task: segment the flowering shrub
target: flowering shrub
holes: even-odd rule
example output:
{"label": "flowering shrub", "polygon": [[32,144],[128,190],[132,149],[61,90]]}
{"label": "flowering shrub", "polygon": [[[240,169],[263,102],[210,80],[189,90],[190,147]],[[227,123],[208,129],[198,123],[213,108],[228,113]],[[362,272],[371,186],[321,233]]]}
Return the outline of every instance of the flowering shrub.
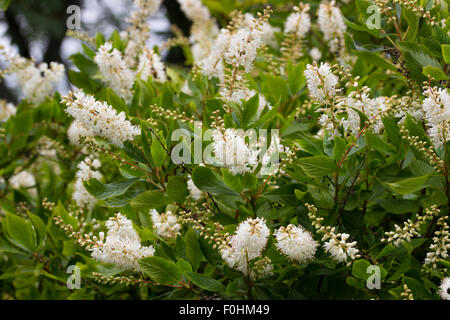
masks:
{"label": "flowering shrub", "polygon": [[[373,0],[311,1],[298,3],[274,1],[270,8],[256,4],[260,1],[226,1],[177,0],[192,24],[188,38],[175,29],[175,36],[160,47],[146,48],[149,33],[148,18],[159,8],[160,0],[136,0],[127,30],[93,38],[80,32],[72,34],[82,42],[82,51],[71,57],[75,68],[66,71],[74,90],[61,96],[54,89],[65,73],[62,64],[38,64],[1,48],[3,74],[16,76],[23,97],[16,107],[4,100],[0,104],[0,298],[99,299],[306,299],[450,299],[449,259],[450,155],[450,98],[448,90],[450,43],[448,1]],[[171,46],[181,46],[186,57],[186,67],[166,65],[160,56]],[[78,274],[79,288],[66,287]]]}

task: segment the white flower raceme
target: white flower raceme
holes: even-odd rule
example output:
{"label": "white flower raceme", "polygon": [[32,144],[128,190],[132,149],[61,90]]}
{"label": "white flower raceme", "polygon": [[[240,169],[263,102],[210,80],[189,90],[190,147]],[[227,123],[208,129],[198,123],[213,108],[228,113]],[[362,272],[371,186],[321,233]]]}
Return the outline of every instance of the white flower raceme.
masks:
{"label": "white flower raceme", "polygon": [[336,87],[339,81],[338,77],[332,73],[330,65],[327,63],[321,63],[319,67],[316,63],[313,64],[308,64],[304,72],[307,82],[307,86],[309,91],[309,95],[314,99],[320,102],[332,97],[336,94],[338,90]]}
{"label": "white flower raceme", "polygon": [[131,89],[134,81],[134,74],[128,67],[125,61],[123,60],[121,52],[112,46],[111,42],[105,42],[98,50],[94,58],[105,81],[111,88],[128,102],[132,98],[132,93]]}
{"label": "white flower raceme", "polygon": [[216,22],[211,16],[208,8],[204,6],[200,0],[178,0],[179,3],[182,10],[189,19],[193,22],[190,31],[190,41],[192,44],[191,50],[193,55],[194,61],[199,62],[204,59],[207,58],[210,53],[215,38],[219,32]]}
{"label": "white flower raceme", "polygon": [[425,116],[428,128],[428,133],[432,140],[434,145],[438,148],[448,141],[450,140],[450,96],[448,93],[447,89],[433,87],[435,88],[427,88],[424,93],[426,97],[423,102],[422,106]]}
{"label": "white flower raceme", "polygon": [[224,69],[223,60],[223,56],[228,47],[229,42],[232,34],[229,29],[223,28],[215,39],[213,43],[209,54],[203,59],[199,63],[199,65],[203,74],[209,77],[217,77],[222,81]]}
{"label": "white flower raceme", "polygon": [[231,65],[238,67],[244,67],[245,72],[249,72],[253,67],[253,61],[255,60],[257,53],[257,49],[263,44],[262,39],[262,32],[258,29],[253,29],[249,30],[245,29],[240,29],[231,36],[228,47],[224,54],[224,58],[225,62]]}
{"label": "white flower raceme", "polygon": [[15,115],[16,111],[16,107],[11,103],[9,103],[5,100],[0,99],[0,122],[4,122],[8,120],[11,116]]}
{"label": "white flower raceme", "polygon": [[[260,27],[261,36],[261,40],[263,44],[276,48],[278,44],[276,39],[275,36],[275,32],[279,31],[279,28],[275,27],[273,27],[270,23],[263,21]],[[249,31],[252,29],[256,22],[256,18],[251,14],[249,13],[245,13],[244,16],[241,27],[244,28]]]}
{"label": "white flower raceme", "polygon": [[318,16],[318,23],[321,30],[324,35],[325,41],[329,42],[330,47],[332,51],[336,52],[340,50],[342,45],[343,45],[344,33],[347,27],[343,19],[342,13],[339,8],[335,6],[335,1],[327,2],[329,1],[324,1],[319,5]]}
{"label": "white flower raceme", "polygon": [[178,222],[177,216],[170,210],[168,210],[164,213],[158,213],[155,209],[151,209],[150,213],[153,225],[153,229],[155,230],[157,235],[166,238],[172,238],[176,237],[180,230],[181,226]]}
{"label": "white flower raceme", "polygon": [[352,260],[354,260],[359,251],[356,247],[356,241],[350,242],[346,242],[350,235],[345,233],[339,233],[337,234],[333,234],[331,238],[324,244],[325,251],[329,253],[333,259],[339,262],[347,262],[349,258]]}
{"label": "white flower raceme", "polygon": [[64,73],[64,65],[53,62],[51,62],[50,69],[46,63],[42,63],[37,66],[30,64],[23,69],[18,70],[16,74],[24,97],[36,104],[43,102],[45,98],[52,94],[57,84],[63,79]]}
{"label": "white flower raceme", "polygon": [[285,255],[291,260],[295,260],[300,263],[307,263],[313,259],[318,245],[316,241],[312,237],[311,233],[305,230],[300,226],[295,226],[291,224],[286,227],[280,227],[274,234],[277,240],[276,247]]}
{"label": "white flower raceme", "polygon": [[125,36],[127,39],[127,46],[125,50],[124,59],[126,65],[132,68],[136,66],[136,60],[139,54],[145,47],[146,42],[150,36],[150,27],[148,21],[149,17],[157,11],[161,4],[162,0],[134,0],[134,4],[135,10],[132,11],[131,16],[126,21],[132,24],[128,28]]}
{"label": "white flower raceme", "polygon": [[161,60],[160,56],[156,54],[153,50],[149,50],[145,48],[139,57],[138,74],[142,80],[147,81],[149,77],[153,78],[161,82],[165,82],[167,79],[165,70],[164,65]]}
{"label": "white flower raceme", "polygon": [[50,66],[46,63],[35,64],[33,60],[27,59],[0,46],[0,54],[4,56],[8,65],[7,69],[2,72],[3,74],[14,73],[17,78],[23,97],[34,104],[40,104],[49,96],[54,92],[56,85],[64,78],[64,65],[53,62],[51,62]]}
{"label": "white flower raceme", "polygon": [[248,275],[250,271],[248,266],[248,262],[260,256],[266,245],[270,232],[269,228],[266,225],[264,218],[260,218],[252,219],[250,218],[240,223],[234,235],[229,239],[228,243],[221,248],[221,253],[222,257],[229,266],[238,270],[247,275]]}
{"label": "white flower raceme", "polygon": [[310,7],[306,4],[301,10],[297,7],[294,8],[295,11],[288,16],[285,22],[284,29],[284,33],[294,33],[298,39],[303,39],[309,31],[311,26],[311,22],[310,17],[308,13]]}
{"label": "white flower raceme", "polygon": [[192,177],[189,175],[187,183],[187,187],[189,191],[190,195],[193,199],[197,201],[205,197],[205,193],[196,187],[196,186],[192,180]]}
{"label": "white flower raceme", "polygon": [[424,263],[426,265],[430,265],[433,269],[437,269],[437,264],[439,263],[439,259],[448,260],[450,256],[448,252],[450,248],[450,235],[449,226],[445,220],[448,220],[448,216],[442,216],[437,219],[436,225],[440,228],[434,232],[433,237],[433,243],[429,246],[430,250],[427,254]]}
{"label": "white flower raceme", "polygon": [[140,133],[139,127],[134,126],[127,120],[124,112],[117,113],[113,108],[106,103],[95,100],[94,96],[83,94],[85,93],[79,90],[62,98],[62,101],[67,105],[66,112],[75,118],[76,121],[92,133],[93,135],[105,138],[115,145],[120,146],[127,140],[131,140]]}
{"label": "white flower raceme", "polygon": [[22,171],[17,174],[13,175],[9,180],[9,182],[12,188],[16,189],[20,189],[22,188],[27,189],[29,193],[33,196],[37,196],[37,190],[33,187],[37,184],[33,175],[27,171]]}
{"label": "white flower raceme", "polygon": [[76,181],[74,187],[74,191],[72,195],[72,199],[74,200],[78,207],[83,208],[88,210],[92,210],[97,202],[97,199],[88,192],[85,188],[83,182],[88,181],[95,178],[99,180],[103,177],[100,172],[95,169],[101,168],[101,164],[99,160],[92,157],[88,157],[81,161],[78,165],[78,170],[76,174]]}
{"label": "white flower raceme", "polygon": [[247,144],[244,130],[229,128],[224,131],[219,129],[215,130],[212,135],[213,141],[214,160],[215,164],[222,165],[230,169],[233,174],[239,174],[251,171],[251,168],[257,164],[258,151],[251,148],[251,141]]}
{"label": "white flower raceme", "polygon": [[347,115],[347,119],[343,121],[344,129],[345,131],[349,130],[355,135],[362,129],[360,126],[360,116],[354,109],[359,111],[370,119],[374,118],[370,127],[370,130],[379,134],[384,127],[381,117],[374,117],[377,115],[386,110],[385,97],[378,97],[374,99],[370,98],[368,94],[369,88],[364,87],[361,94],[353,90],[346,99],[341,102],[346,106]]}
{"label": "white flower raceme", "polygon": [[142,246],[139,236],[133,227],[132,221],[128,219],[120,213],[116,213],[115,217],[110,218],[105,224],[108,230],[106,240],[102,231],[99,235],[99,241],[90,249],[92,257],[97,260],[106,263],[111,263],[124,270],[134,270],[139,271],[140,267],[138,262],[140,259],[154,255],[155,250],[153,246]]}
{"label": "white flower raceme", "polygon": [[92,132],[84,127],[82,124],[77,121],[72,121],[72,122],[67,131],[67,134],[70,144],[76,146],[80,147],[81,146],[80,142],[80,138],[83,137],[87,138],[92,137]]}
{"label": "white flower raceme", "polygon": [[442,299],[445,300],[450,300],[450,277],[445,277],[447,278],[443,278],[440,286],[439,287],[439,293]]}

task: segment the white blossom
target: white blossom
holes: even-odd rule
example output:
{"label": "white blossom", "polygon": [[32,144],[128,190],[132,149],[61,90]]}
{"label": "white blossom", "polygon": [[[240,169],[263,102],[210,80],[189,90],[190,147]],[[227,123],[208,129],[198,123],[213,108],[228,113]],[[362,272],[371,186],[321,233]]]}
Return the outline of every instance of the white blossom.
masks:
{"label": "white blossom", "polygon": [[165,82],[167,79],[164,65],[161,60],[160,56],[156,54],[153,50],[144,49],[142,53],[141,53],[139,57],[138,74],[142,80],[147,81],[149,77],[153,78],[161,82]]}
{"label": "white blossom", "polygon": [[249,218],[239,224],[238,228],[225,246],[221,248],[222,257],[229,266],[238,270],[247,276],[249,272],[248,262],[260,256],[266,245],[270,232],[269,228],[266,225],[265,218],[259,218],[253,219]]}
{"label": "white blossom", "polygon": [[291,260],[295,260],[300,263],[306,263],[311,261],[314,257],[318,244],[313,238],[310,232],[306,231],[303,227],[290,224],[286,227],[280,227],[274,234],[277,240],[276,245],[279,250]]}
{"label": "white blossom", "polygon": [[350,242],[346,242],[350,235],[345,233],[338,233],[337,235],[333,234],[331,238],[324,244],[324,250],[330,254],[332,258],[338,262],[347,262],[348,258],[354,260],[359,251],[356,247],[356,241]]}
{"label": "white blossom", "polygon": [[237,67],[244,67],[245,72],[249,72],[253,67],[253,62],[255,59],[257,54],[257,50],[262,44],[262,33],[259,29],[254,29],[250,31],[245,29],[240,29],[233,34],[230,39],[228,47],[224,54],[224,59],[227,63]]}
{"label": "white blossom", "polygon": [[434,88],[429,88],[423,93],[426,97],[423,102],[422,106],[425,116],[428,128],[428,133],[436,148],[438,148],[448,141],[450,140],[450,98],[447,89],[439,88]]}
{"label": "white blossom", "polygon": [[105,82],[126,101],[129,102],[132,96],[131,90],[134,80],[134,74],[128,67],[125,61],[123,60],[121,52],[112,46],[111,42],[105,42],[98,50],[94,58],[94,60],[97,64]]}
{"label": "white blossom", "polygon": [[321,30],[324,35],[324,39],[329,43],[331,50],[335,52],[339,51],[343,41],[344,37],[344,33],[347,27],[343,19],[342,13],[339,8],[335,6],[335,1],[327,2],[329,1],[324,1],[319,5],[318,16],[318,23]]}
{"label": "white blossom", "polygon": [[450,277],[445,277],[447,278],[443,278],[441,283],[439,287],[439,294],[443,300],[450,300]]}
{"label": "white blossom", "polygon": [[22,189],[20,188],[26,189],[31,194],[29,195],[35,196],[37,195],[37,191],[35,187],[36,183],[35,178],[30,172],[26,171],[22,171],[12,176],[9,180],[9,182],[12,188],[17,189]]}
{"label": "white blossom", "polygon": [[189,191],[190,195],[193,199],[197,201],[205,197],[205,193],[196,187],[196,186],[193,181],[191,176],[189,175],[187,183],[187,187]]}
{"label": "white blossom", "polygon": [[212,135],[213,141],[214,161],[219,165],[223,165],[229,169],[230,169],[233,174],[241,174],[247,172],[251,172],[251,168],[256,165],[258,154],[257,150],[253,150],[246,141],[244,131],[231,128],[227,128],[223,133],[222,130],[214,130]]}
{"label": "white blossom", "polygon": [[150,213],[153,225],[153,229],[157,235],[166,238],[172,238],[176,237],[180,230],[181,226],[178,222],[176,215],[170,210],[168,210],[164,213],[159,213],[154,209],[150,209]]}
{"label": "white blossom", "polygon": [[316,47],[313,47],[310,51],[310,55],[313,60],[315,61],[319,61],[321,59],[322,55],[321,51]]}
{"label": "white blossom", "polygon": [[330,65],[327,63],[321,63],[319,67],[316,63],[313,64],[308,64],[304,73],[307,80],[307,85],[309,92],[309,94],[312,98],[321,102],[327,98],[330,98],[334,96],[338,90],[337,91],[336,87],[339,81],[338,77],[332,73]]}
{"label": "white blossom", "polygon": [[108,230],[106,240],[102,231],[99,235],[99,241],[90,249],[92,257],[97,260],[106,263],[111,263],[124,270],[133,270],[140,271],[140,267],[138,262],[140,259],[154,255],[155,250],[153,246],[142,246],[140,240],[139,236],[133,227],[132,221],[128,219],[120,213],[116,213],[115,217],[110,218],[105,224]]}
{"label": "white blossom", "polygon": [[84,92],[78,90],[62,98],[62,101],[67,105],[66,112],[75,118],[76,121],[94,135],[105,138],[115,145],[120,146],[127,140],[131,140],[140,133],[139,127],[133,125],[127,120],[124,112],[117,113],[113,108],[106,103],[95,100],[93,96],[84,94]]}
{"label": "white blossom", "polygon": [[295,11],[288,16],[285,22],[284,29],[284,33],[294,33],[298,39],[303,39],[309,31],[311,26],[311,22],[310,17],[308,13],[309,5],[307,5],[301,10],[297,7],[294,8]]}
{"label": "white blossom", "polygon": [[16,113],[16,108],[12,103],[8,103],[7,101],[0,99],[0,122],[6,122],[10,117],[15,115]]}
{"label": "white blossom", "polygon": [[76,173],[76,180],[74,186],[74,191],[72,195],[72,199],[74,200],[78,207],[83,208],[88,210],[92,210],[97,202],[97,199],[88,192],[85,188],[83,182],[93,179],[101,180],[102,176],[100,172],[95,169],[100,169],[101,165],[99,160],[94,158],[91,156],[86,158],[78,164],[78,170]]}
{"label": "white blossom", "polygon": [[26,59],[0,46],[0,52],[4,55],[9,66],[4,73],[13,73],[16,75],[23,97],[36,105],[41,103],[54,92],[56,85],[64,78],[64,66],[55,62],[51,62],[50,66],[46,63],[35,64],[33,60]]}
{"label": "white blossom", "polygon": [[87,138],[92,137],[92,132],[85,128],[82,124],[77,121],[72,121],[72,122],[67,131],[67,134],[70,144],[76,146],[80,147],[81,146],[80,142],[80,138],[84,137]]}

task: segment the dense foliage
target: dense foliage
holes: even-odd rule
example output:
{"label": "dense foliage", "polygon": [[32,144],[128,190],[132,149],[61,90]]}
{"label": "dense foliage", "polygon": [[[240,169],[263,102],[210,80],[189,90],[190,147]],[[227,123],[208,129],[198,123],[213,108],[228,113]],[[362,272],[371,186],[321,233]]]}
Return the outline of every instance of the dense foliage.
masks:
{"label": "dense foliage", "polygon": [[[2,73],[16,79],[23,98],[16,107],[4,100],[0,104],[0,299],[412,299],[449,299],[449,278],[450,137],[450,97],[448,91],[450,44],[448,0],[359,0],[294,2],[275,0],[268,7],[261,1],[178,0],[192,25],[189,37],[174,29],[175,37],[160,47],[146,48],[149,33],[148,18],[159,8],[160,0],[136,0],[127,30],[93,36],[70,31],[82,44],[83,51],[71,56],[75,68],[66,71],[73,88],[67,95],[53,91],[64,76],[64,67],[56,63],[38,64],[1,47]],[[172,46],[180,46],[186,58],[186,67],[165,65],[161,56]]]}

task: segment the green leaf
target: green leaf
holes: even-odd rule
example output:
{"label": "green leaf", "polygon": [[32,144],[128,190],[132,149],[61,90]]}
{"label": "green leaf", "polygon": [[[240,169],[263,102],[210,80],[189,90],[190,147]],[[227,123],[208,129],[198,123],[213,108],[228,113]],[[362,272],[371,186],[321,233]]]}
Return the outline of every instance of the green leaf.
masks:
{"label": "green leaf", "polygon": [[259,105],[259,95],[257,92],[253,97],[243,103],[241,117],[241,121],[242,127],[244,130],[246,129],[257,120],[257,113]]}
{"label": "green leaf", "polygon": [[403,199],[380,199],[375,201],[380,204],[385,210],[391,213],[398,214],[402,214],[410,212],[415,212],[418,210],[418,206],[415,201]]}
{"label": "green leaf", "polygon": [[337,136],[335,137],[334,138],[333,157],[333,159],[338,160],[340,160],[342,157],[346,149],[346,143],[344,139],[341,137]]}
{"label": "green leaf", "polygon": [[406,194],[412,193],[417,191],[423,189],[425,184],[429,178],[430,174],[427,174],[427,175],[419,177],[415,177],[401,180],[397,181],[398,182],[386,183],[386,184],[389,188],[397,194],[405,195]]}
{"label": "green leaf", "polygon": [[450,63],[450,44],[442,44],[441,49],[442,47],[442,54],[444,58],[445,63]]}
{"label": "green leaf", "polygon": [[224,183],[222,179],[217,176],[211,169],[204,167],[198,166],[193,170],[192,174],[192,178],[195,185],[201,190],[206,192],[210,192],[214,194],[218,194],[234,196],[240,196],[237,192],[230,188]]}
{"label": "green leaf", "polygon": [[29,211],[27,213],[34,228],[35,232],[37,236],[37,246],[39,247],[42,242],[43,242],[46,232],[46,227],[44,223],[41,218],[34,214]]}
{"label": "green leaf", "polygon": [[359,51],[353,50],[352,52],[361,59],[365,62],[382,68],[385,69],[396,70],[395,66],[390,63],[385,59],[374,53],[369,51]]}
{"label": "green leaf", "polygon": [[197,271],[200,265],[200,263],[203,257],[202,253],[197,236],[194,230],[190,228],[186,235],[185,239],[186,245],[186,256],[191,264],[192,266],[193,271]]}
{"label": "green leaf", "polygon": [[170,201],[181,204],[184,203],[188,193],[187,185],[185,180],[183,177],[177,176],[171,176],[168,178],[167,189],[167,194]]}
{"label": "green leaf", "polygon": [[336,168],[335,161],[331,158],[322,154],[321,156],[317,156],[302,158],[298,160],[298,163],[307,175],[313,178],[319,178],[323,177],[327,174],[334,172]]}
{"label": "green leaf", "polygon": [[146,210],[161,207],[167,204],[168,204],[168,200],[167,196],[163,193],[159,191],[158,191],[150,190],[152,191],[147,191],[142,193],[135,198],[130,202],[130,205],[136,208]]}
{"label": "green leaf", "polygon": [[138,178],[134,178],[130,179],[111,183],[105,185],[96,179],[92,179],[88,181],[84,181],[83,183],[87,191],[96,198],[100,200],[105,200],[105,199],[121,195],[123,194],[140,179]]}
{"label": "green leaf", "polygon": [[154,136],[152,137],[151,150],[152,157],[154,161],[154,165],[157,167],[162,167],[162,166],[167,155],[165,148],[166,147],[165,140],[161,131],[158,134],[159,140],[158,138]]}
{"label": "green leaf", "polygon": [[12,213],[6,212],[5,218],[3,222],[3,227],[9,240],[15,245],[27,251],[34,251],[36,248],[36,236],[30,221],[24,219]]}
{"label": "green leaf", "polygon": [[181,274],[178,269],[174,262],[158,257],[154,256],[152,257],[148,257],[140,260],[139,264],[143,273],[147,275],[156,282],[163,285],[174,284],[178,283],[181,278]]}
{"label": "green leaf", "polygon": [[202,274],[191,272],[185,272],[186,277],[196,285],[199,287],[208,291],[215,292],[223,292],[227,289],[226,288],[223,284],[216,280],[210,277],[206,276]]}
{"label": "green leaf", "polygon": [[429,78],[433,78],[433,79],[438,81],[441,80],[447,80],[448,77],[446,75],[442,69],[434,66],[426,66],[424,67],[423,68],[423,74]]}

